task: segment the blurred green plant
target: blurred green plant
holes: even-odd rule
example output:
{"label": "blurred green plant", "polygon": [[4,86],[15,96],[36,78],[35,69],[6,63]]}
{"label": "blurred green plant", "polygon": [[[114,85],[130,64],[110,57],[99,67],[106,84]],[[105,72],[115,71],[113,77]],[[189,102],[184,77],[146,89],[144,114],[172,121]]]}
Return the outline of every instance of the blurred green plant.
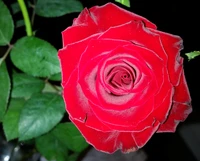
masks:
{"label": "blurred green plant", "polygon": [[122,4],[125,6],[130,7],[130,0],[116,0],[114,1]]}
{"label": "blurred green plant", "polygon": [[185,54],[188,58],[189,61],[195,58],[200,55],[200,51],[192,51],[194,52],[190,52]]}
{"label": "blurred green plant", "polygon": [[[17,140],[19,144],[30,141],[35,144],[35,147],[38,152],[48,160],[65,161],[75,161],[83,150],[89,147],[85,140],[77,129],[68,119],[63,118],[68,115],[65,111],[64,103],[61,95],[62,89],[60,85],[61,78],[60,67],[57,55],[57,49],[47,41],[35,36],[33,29],[38,30],[33,27],[35,15],[42,17],[56,17],[75,12],[79,12],[84,8],[80,1],[76,0],[31,0],[33,1],[16,0],[11,4],[7,4],[2,0],[0,0],[0,49],[8,48],[0,59],[0,122],[3,126],[3,131],[7,141]],[[11,41],[15,32],[17,27],[24,27],[26,30],[26,35],[21,35],[21,37],[11,44]],[[21,13],[22,17],[15,19],[15,15]],[[31,18],[28,13],[32,13]]]}

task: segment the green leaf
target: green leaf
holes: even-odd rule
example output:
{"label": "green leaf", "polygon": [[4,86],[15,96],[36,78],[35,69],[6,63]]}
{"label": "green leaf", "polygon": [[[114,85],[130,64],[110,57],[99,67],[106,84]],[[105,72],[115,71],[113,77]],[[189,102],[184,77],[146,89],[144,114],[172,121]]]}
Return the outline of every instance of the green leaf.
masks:
{"label": "green leaf", "polygon": [[116,0],[114,1],[122,4],[128,7],[130,7],[130,0]]}
{"label": "green leaf", "polygon": [[192,59],[193,59],[198,56],[200,55],[200,51],[194,51],[192,52],[184,54],[188,57],[189,61]]}
{"label": "green leaf", "polygon": [[63,144],[63,140],[60,140],[60,138],[56,136],[55,136],[53,131],[49,132],[51,133],[47,133],[47,134],[36,138],[36,147],[39,152],[48,160],[63,161],[68,161],[68,148]]}
{"label": "green leaf", "polygon": [[15,66],[17,67],[24,72],[33,76],[44,77],[50,77],[50,76],[60,72],[60,68],[59,61],[57,55],[57,50],[50,44],[48,42],[35,37],[27,36],[29,37],[24,37],[18,40],[11,51],[10,56],[11,54],[11,59]]}
{"label": "green leaf", "polygon": [[7,108],[8,98],[9,100],[10,88],[10,80],[7,69],[5,62],[3,62],[0,66],[0,122],[2,121]]}
{"label": "green leaf", "polygon": [[49,17],[55,17],[62,16],[66,14],[76,12],[80,12],[83,8],[83,7],[80,1],[76,0],[44,0],[38,0],[36,4],[36,14],[40,15],[38,16]]}
{"label": "green leaf", "polygon": [[64,143],[68,148],[69,149],[75,152],[80,152],[84,150],[84,149],[88,147],[88,145],[83,137],[77,128],[71,123],[61,123],[63,124],[59,124],[53,131],[53,134],[58,138],[63,141],[63,145]]}
{"label": "green leaf", "polygon": [[44,93],[42,94],[38,93],[33,95],[32,96],[25,104],[23,109],[21,113],[19,124],[19,140],[26,140],[34,138],[39,136],[48,132],[56,125],[57,125],[64,115],[65,111],[64,104],[63,100],[61,96],[56,94]]}
{"label": "green leaf", "polygon": [[57,85],[52,86],[51,84],[47,82],[46,84],[45,82],[45,86],[43,90],[42,91],[43,93],[48,92],[53,93],[57,93],[62,94],[62,87],[60,86],[55,86]]}
{"label": "green leaf", "polygon": [[17,20],[16,23],[16,28],[24,26],[25,24],[23,19],[19,19],[21,20]]}
{"label": "green leaf", "polygon": [[59,73],[52,75],[49,79],[49,80],[56,81],[61,81],[61,73]]}
{"label": "green leaf", "polygon": [[13,76],[13,88],[11,94],[12,97],[24,97],[28,98],[34,93],[36,93],[41,92],[45,85],[44,81],[43,81],[39,79],[28,75],[23,73],[14,73]]}
{"label": "green leaf", "polygon": [[19,12],[20,11],[20,7],[18,3],[19,2],[15,2],[11,4],[12,13],[15,14]]}
{"label": "green leaf", "polygon": [[4,118],[3,123],[3,127],[4,131],[7,141],[9,141],[18,137],[18,128],[20,113],[24,105],[25,101],[24,99],[20,98],[12,98],[9,104],[8,110]]}
{"label": "green leaf", "polygon": [[14,31],[14,26],[12,17],[7,7],[3,2],[4,1],[0,0],[0,45],[5,45],[9,44],[12,38]]}
{"label": "green leaf", "polygon": [[80,153],[74,153],[69,156],[67,161],[77,161],[80,155]]}

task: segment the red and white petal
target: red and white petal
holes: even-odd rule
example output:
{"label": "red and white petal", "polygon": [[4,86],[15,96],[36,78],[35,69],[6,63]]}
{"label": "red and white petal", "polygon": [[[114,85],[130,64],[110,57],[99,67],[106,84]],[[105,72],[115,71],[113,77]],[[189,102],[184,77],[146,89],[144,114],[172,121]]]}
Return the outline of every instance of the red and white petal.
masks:
{"label": "red and white petal", "polygon": [[169,72],[169,76],[172,83],[175,87],[178,84],[182,70],[183,70],[183,58],[180,57],[180,50],[183,48],[182,43],[182,39],[178,36],[166,33],[156,30],[150,29],[150,31],[159,35],[161,39],[163,47],[166,52],[168,56],[168,67],[167,67]]}
{"label": "red and white petal", "polygon": [[149,126],[152,125],[153,118],[150,123],[149,121],[147,124],[141,124],[140,126],[140,122],[144,121],[149,117],[153,110],[154,106],[154,100],[153,98],[149,98],[151,99],[145,101],[141,106],[131,107],[126,110],[121,111],[111,110],[106,110],[101,107],[98,106],[89,101],[91,108],[97,118],[106,125],[112,129],[118,130],[121,131],[141,131],[147,127],[145,126]]}
{"label": "red and white petal", "polygon": [[175,86],[175,91],[173,99],[175,102],[188,103],[192,102],[191,101],[190,95],[186,80],[184,74],[184,72],[185,71],[181,72],[181,74],[178,86]]}
{"label": "red and white petal", "polygon": [[151,28],[156,29],[156,25],[151,22],[145,18],[143,17],[128,11],[117,6],[112,3],[108,3],[102,6],[95,6],[89,9],[91,15],[98,26],[99,29],[104,31],[113,26],[117,26],[128,22],[131,21],[144,21],[142,22],[146,25],[144,26]]}
{"label": "red and white petal", "polygon": [[[98,97],[101,102],[101,104],[104,109],[120,111],[129,108],[134,106],[138,106],[144,103],[143,97],[146,100],[153,95],[155,95],[156,91],[158,91],[158,85],[156,77],[155,77],[153,69],[149,71],[149,66],[147,61],[140,56],[141,53],[136,49],[138,49],[137,47],[134,51],[132,47],[128,48],[123,46],[120,46],[114,50],[108,55],[103,59],[100,62],[98,66],[99,69],[97,75],[96,88]],[[112,92],[109,92],[108,86],[104,80],[105,75],[114,65],[118,65],[120,61],[122,67],[124,65],[122,64],[128,65],[133,68],[136,72],[135,80],[133,89],[130,89],[128,94],[126,94],[118,96],[112,94]],[[162,68],[160,73],[159,71],[159,75],[161,73],[162,75]],[[158,65],[160,65],[160,62],[157,62]],[[129,45],[133,47],[133,44]],[[155,65],[151,65],[153,66],[158,67]]]}
{"label": "red and white petal", "polygon": [[101,56],[105,56],[109,54],[118,47],[121,46],[129,44],[131,44],[130,42],[124,41],[123,40],[107,39],[101,40],[93,39],[85,46],[87,46],[86,50],[83,52],[80,60],[79,67],[79,71],[82,72],[84,70],[85,66],[89,65],[89,63],[95,59],[97,57]]}
{"label": "red and white petal", "polygon": [[88,39],[88,37],[94,37],[95,35],[99,35],[93,27],[91,27],[91,29],[87,26],[81,25],[83,26],[79,25],[81,26],[73,26],[69,27],[62,32],[62,38],[63,44],[63,48],[70,44],[72,44],[76,43],[80,41],[83,41],[84,39]]}
{"label": "red and white petal", "polygon": [[97,118],[93,113],[91,110],[90,103],[89,105],[88,100],[85,96],[81,88],[77,81],[78,74],[78,70],[75,70],[72,74],[69,81],[64,88],[64,91],[63,96],[68,114],[74,119],[79,121],[85,123],[85,125],[90,127],[96,129],[104,131],[111,131],[111,129],[107,126],[101,122]]}
{"label": "red and white petal", "polygon": [[109,132],[104,132],[93,129],[89,127],[85,126],[85,124],[79,121],[75,120],[71,117],[70,116],[70,120],[74,123],[86,140],[86,141],[98,150],[103,152],[110,153],[114,153],[118,148],[116,143],[119,132],[115,131]]}
{"label": "red and white petal", "polygon": [[[114,39],[125,40],[130,41],[140,46],[143,46],[148,49],[153,51],[157,54],[159,58],[163,60],[167,67],[167,60],[168,58],[166,53],[162,45],[162,43],[159,35],[150,31],[149,29],[144,27],[144,24],[140,21],[131,21],[118,26],[112,27],[110,28],[102,34],[100,35],[98,39],[108,39],[106,38]],[[119,32],[122,31],[124,32]]]}
{"label": "red and white petal", "polygon": [[80,14],[74,21],[73,25],[69,27],[62,32],[63,46],[64,47],[68,45],[68,44],[75,43],[91,36],[92,35],[98,34],[98,28],[94,21],[90,15],[89,11],[86,9],[84,9]]}
{"label": "red and white petal", "polygon": [[125,153],[126,153],[137,150],[138,149],[134,139],[132,133],[126,132],[121,132],[117,131],[107,132],[98,131],[85,126],[85,124],[73,119],[74,118],[70,118],[70,119],[77,127],[88,143],[95,147],[97,150],[108,153],[113,153],[119,149],[120,149]]}
{"label": "red and white petal", "polygon": [[142,148],[148,141],[157,130],[159,127],[160,123],[157,121],[155,122],[154,122],[153,126],[150,127],[145,129],[146,130],[136,133],[137,132],[133,133],[132,134],[135,140],[135,142],[138,148]]}
{"label": "red and white petal", "polygon": [[[156,120],[157,120],[162,123],[163,122],[166,120],[170,110],[172,107],[172,100],[174,92],[173,88],[168,88],[170,89],[165,90],[165,95],[162,95],[155,98],[160,99],[163,101],[158,105],[160,106],[157,106],[153,112],[153,114],[152,114]],[[164,92],[164,90],[161,91]],[[159,93],[162,94],[164,93]]]}
{"label": "red and white petal", "polygon": [[169,113],[167,119],[160,127],[158,131],[159,132],[173,132],[175,131],[177,126],[179,123],[180,122],[185,120],[192,111],[191,102],[191,100],[185,78],[184,73],[182,73],[181,76],[179,83],[179,85],[175,87],[175,88],[172,105],[171,111]]}
{"label": "red and white petal", "polygon": [[62,77],[62,86],[64,87],[66,83],[67,83],[69,79],[71,74],[76,67],[77,67],[80,60],[80,58],[82,54],[87,47],[87,46],[91,39],[96,39],[94,38],[98,36],[95,36],[91,37],[82,41],[69,45],[64,48],[59,50],[58,52],[58,56],[60,61]]}
{"label": "red and white petal", "polygon": [[158,130],[157,132],[175,132],[176,128],[179,123],[184,121],[192,111],[191,105],[189,104],[185,104],[174,102],[171,110],[166,121],[162,124],[161,125]]}

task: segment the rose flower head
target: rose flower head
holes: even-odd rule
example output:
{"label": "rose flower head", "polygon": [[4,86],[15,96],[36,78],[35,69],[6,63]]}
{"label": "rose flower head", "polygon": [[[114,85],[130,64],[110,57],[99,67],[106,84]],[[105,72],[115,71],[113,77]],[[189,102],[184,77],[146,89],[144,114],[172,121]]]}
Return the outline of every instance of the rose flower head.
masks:
{"label": "rose flower head", "polygon": [[184,74],[183,67],[183,58],[180,57],[180,51],[182,48],[182,39],[178,36],[163,32],[156,29],[156,25],[145,18],[125,10],[111,3],[108,3],[103,6],[95,6],[89,9],[84,9],[77,18],[75,18],[72,25],[62,32],[63,44],[63,48],[59,50],[58,54],[61,66],[62,76],[63,97],[70,120],[74,123],[88,143],[95,147],[97,150],[109,153],[113,153],[120,148],[124,153],[134,151],[144,146],[154,133],[165,132],[174,132],[179,122],[184,121],[191,112],[191,100]]}

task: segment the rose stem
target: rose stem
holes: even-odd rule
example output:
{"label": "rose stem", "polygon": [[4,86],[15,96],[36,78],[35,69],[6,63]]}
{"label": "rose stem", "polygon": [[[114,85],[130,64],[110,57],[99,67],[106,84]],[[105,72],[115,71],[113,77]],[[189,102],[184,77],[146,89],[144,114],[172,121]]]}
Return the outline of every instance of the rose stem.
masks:
{"label": "rose stem", "polygon": [[18,0],[18,3],[22,12],[23,17],[24,19],[26,30],[27,36],[32,36],[32,29],[30,20],[26,6],[24,2],[24,0]]}

